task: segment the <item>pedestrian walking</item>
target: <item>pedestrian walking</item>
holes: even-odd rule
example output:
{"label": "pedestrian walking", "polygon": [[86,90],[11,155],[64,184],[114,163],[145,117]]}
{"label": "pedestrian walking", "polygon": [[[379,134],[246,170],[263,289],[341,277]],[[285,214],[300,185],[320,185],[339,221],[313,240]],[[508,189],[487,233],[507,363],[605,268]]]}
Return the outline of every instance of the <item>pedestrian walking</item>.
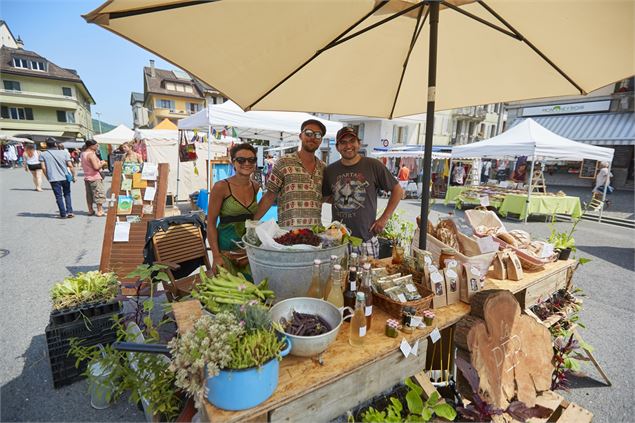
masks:
{"label": "pedestrian walking", "polygon": [[[613,175],[609,170],[609,162],[601,162],[599,165],[600,169],[598,173],[597,173],[595,185],[592,191],[593,197],[601,200],[604,194],[604,190],[606,185],[606,193],[611,194],[614,189],[610,184],[610,180]],[[610,200],[605,200],[607,209],[611,204]]]}
{"label": "pedestrian walking", "polygon": [[34,144],[27,144],[23,157],[24,159],[23,165],[26,172],[30,172],[32,176],[35,190],[41,192],[42,190],[41,186],[42,180],[42,165],[40,162],[40,153],[36,149]]}
{"label": "pedestrian walking", "polygon": [[[360,156],[359,151],[361,143],[354,129],[349,127],[344,127],[338,131],[336,138],[336,147],[342,158],[328,166],[324,172],[323,193],[325,202],[331,202],[333,220],[337,220],[343,223],[352,231],[352,235],[363,240],[361,247],[351,248],[352,252],[377,258],[379,254],[379,242],[376,236],[384,230],[388,220],[400,202],[404,192],[397,180],[383,164],[377,159]],[[392,193],[387,205],[381,216],[377,219],[377,193],[380,189]]]}
{"label": "pedestrian walking", "polygon": [[14,168],[18,167],[17,163],[18,159],[17,152],[15,146],[11,144],[7,144],[5,147],[5,159],[8,163],[10,168]]}
{"label": "pedestrian walking", "polygon": [[325,163],[315,156],[315,151],[319,148],[326,131],[324,124],[317,119],[310,119],[302,123],[299,137],[301,141],[301,149],[297,152],[280,158],[275,164],[272,169],[266,185],[267,191],[261,199],[254,217],[257,221],[267,212],[277,198],[278,202],[278,225],[286,227],[308,227],[321,224],[322,196],[322,185]]}
{"label": "pedestrian walking", "polygon": [[[80,161],[84,174],[84,178],[87,204],[89,216],[95,215],[99,217],[104,216],[103,206],[106,200],[103,179],[100,171],[107,163],[97,157],[97,150],[100,148],[95,140],[87,140],[83,151],[80,157]],[[96,213],[92,204],[96,204],[97,211]]]}
{"label": "pedestrian walking", "polygon": [[42,164],[42,169],[44,174],[48,180],[54,193],[59,211],[59,218],[73,218],[74,216],[71,199],[71,182],[75,182],[74,169],[70,155],[67,150],[58,150],[55,138],[49,137],[46,142],[47,150],[40,154],[40,161]]}

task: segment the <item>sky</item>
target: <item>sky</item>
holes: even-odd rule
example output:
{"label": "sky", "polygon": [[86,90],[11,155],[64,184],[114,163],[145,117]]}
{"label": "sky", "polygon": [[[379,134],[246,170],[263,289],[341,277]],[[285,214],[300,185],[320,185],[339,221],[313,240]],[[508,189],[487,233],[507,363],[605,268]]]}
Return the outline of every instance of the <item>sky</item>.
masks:
{"label": "sky", "polygon": [[25,50],[33,51],[59,66],[76,70],[97,104],[91,107],[93,117],[97,118],[97,112],[101,113],[100,120],[115,125],[123,123],[132,128],[132,113],[130,103],[131,91],[143,92],[143,66],[149,66],[149,60],[154,59],[156,67],[162,69],[175,69],[172,65],[130,42],[93,24],[88,24],[81,16],[100,6],[106,0],[0,0],[0,18],[6,22],[14,36],[22,38]]}

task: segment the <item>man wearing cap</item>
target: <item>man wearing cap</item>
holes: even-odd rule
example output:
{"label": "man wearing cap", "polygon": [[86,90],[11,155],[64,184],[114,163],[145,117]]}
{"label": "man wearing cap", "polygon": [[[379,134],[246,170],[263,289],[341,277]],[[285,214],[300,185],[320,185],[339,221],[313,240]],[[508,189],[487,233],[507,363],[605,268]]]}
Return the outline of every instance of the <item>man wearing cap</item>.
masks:
{"label": "man wearing cap", "polygon": [[[359,153],[361,143],[354,129],[349,127],[344,127],[338,131],[336,139],[336,147],[342,158],[328,166],[325,171],[322,191],[326,201],[332,203],[332,211],[333,219],[342,222],[352,231],[352,235],[360,238],[364,241],[357,252],[378,258],[379,250],[379,243],[375,234],[382,232],[387,222],[399,203],[403,195],[403,190],[396,179],[380,161],[374,158],[362,157]],[[390,191],[391,195],[385,210],[380,217],[376,219],[377,211],[377,190]]]}
{"label": "man wearing cap", "polygon": [[46,142],[47,150],[40,154],[40,161],[42,164],[42,169],[43,173],[49,181],[55,196],[60,215],[59,218],[70,218],[74,217],[71,199],[71,187],[66,175],[71,173],[73,182],[76,180],[74,174],[75,170],[69,153],[66,149],[59,150],[56,138],[49,137]]}
{"label": "man wearing cap", "polygon": [[322,194],[322,185],[325,163],[315,156],[315,151],[319,148],[326,131],[324,124],[317,119],[310,119],[302,123],[299,137],[301,141],[301,149],[294,153],[280,158],[273,167],[266,184],[267,192],[261,197],[254,219],[260,219],[278,198],[278,225],[285,227],[308,227],[321,224]]}

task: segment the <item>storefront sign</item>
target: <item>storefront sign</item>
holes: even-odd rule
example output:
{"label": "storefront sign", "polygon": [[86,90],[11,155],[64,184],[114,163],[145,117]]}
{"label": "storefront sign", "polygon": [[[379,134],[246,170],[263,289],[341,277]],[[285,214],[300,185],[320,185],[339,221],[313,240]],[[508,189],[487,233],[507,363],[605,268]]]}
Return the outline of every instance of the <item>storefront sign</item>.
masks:
{"label": "storefront sign", "polygon": [[523,109],[522,116],[529,116],[554,115],[564,114],[585,113],[608,111],[610,106],[610,100],[606,100],[604,101],[600,101],[580,103],[575,103],[555,105],[548,105],[532,107],[527,107]]}

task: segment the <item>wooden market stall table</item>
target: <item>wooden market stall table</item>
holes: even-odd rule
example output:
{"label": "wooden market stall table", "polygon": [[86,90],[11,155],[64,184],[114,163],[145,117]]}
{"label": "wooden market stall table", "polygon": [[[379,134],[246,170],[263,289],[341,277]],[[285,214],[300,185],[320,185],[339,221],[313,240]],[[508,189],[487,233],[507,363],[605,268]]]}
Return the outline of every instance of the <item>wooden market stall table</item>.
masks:
{"label": "wooden market stall table", "polygon": [[[328,421],[424,369],[426,362],[427,342],[423,342],[434,328],[441,330],[455,324],[470,311],[469,304],[459,303],[437,309],[433,326],[407,334],[400,332],[398,338],[390,338],[384,335],[385,320],[392,317],[375,307],[372,327],[367,333],[365,345],[359,349],[348,344],[348,324],[343,324],[336,340],[322,355],[323,366],[316,359],[289,356],[283,359],[280,365],[279,384],[271,398],[254,408],[236,412],[225,411],[206,403],[203,413],[203,420],[217,422],[271,421]],[[527,272],[521,281],[486,279],[485,289],[507,289],[515,293],[522,307],[528,307],[551,293],[570,284],[577,261],[569,260],[547,264],[545,269],[537,272]],[[177,325],[180,331],[188,331],[201,313],[201,306],[197,300],[172,304]],[[419,355],[404,358],[399,348],[402,338],[406,338],[412,346],[419,339]]]}
{"label": "wooden market stall table", "polygon": [[532,193],[527,205],[527,194],[507,194],[497,211],[504,217],[509,213],[518,214],[520,219],[524,219],[527,215],[540,214],[546,215],[561,214],[569,215],[574,218],[578,218],[583,214],[579,197],[568,196],[546,195],[538,193]]}
{"label": "wooden market stall table", "polygon": [[[444,200],[444,205],[447,205],[452,202],[455,203],[455,207],[461,209],[462,204],[477,205],[481,205],[481,201],[478,195],[469,196],[465,193],[471,191],[481,189],[480,186],[449,186],[446,192],[446,196]],[[488,195],[489,199],[489,205],[496,208],[500,207],[503,201]],[[483,195],[487,195],[485,192]]]}

